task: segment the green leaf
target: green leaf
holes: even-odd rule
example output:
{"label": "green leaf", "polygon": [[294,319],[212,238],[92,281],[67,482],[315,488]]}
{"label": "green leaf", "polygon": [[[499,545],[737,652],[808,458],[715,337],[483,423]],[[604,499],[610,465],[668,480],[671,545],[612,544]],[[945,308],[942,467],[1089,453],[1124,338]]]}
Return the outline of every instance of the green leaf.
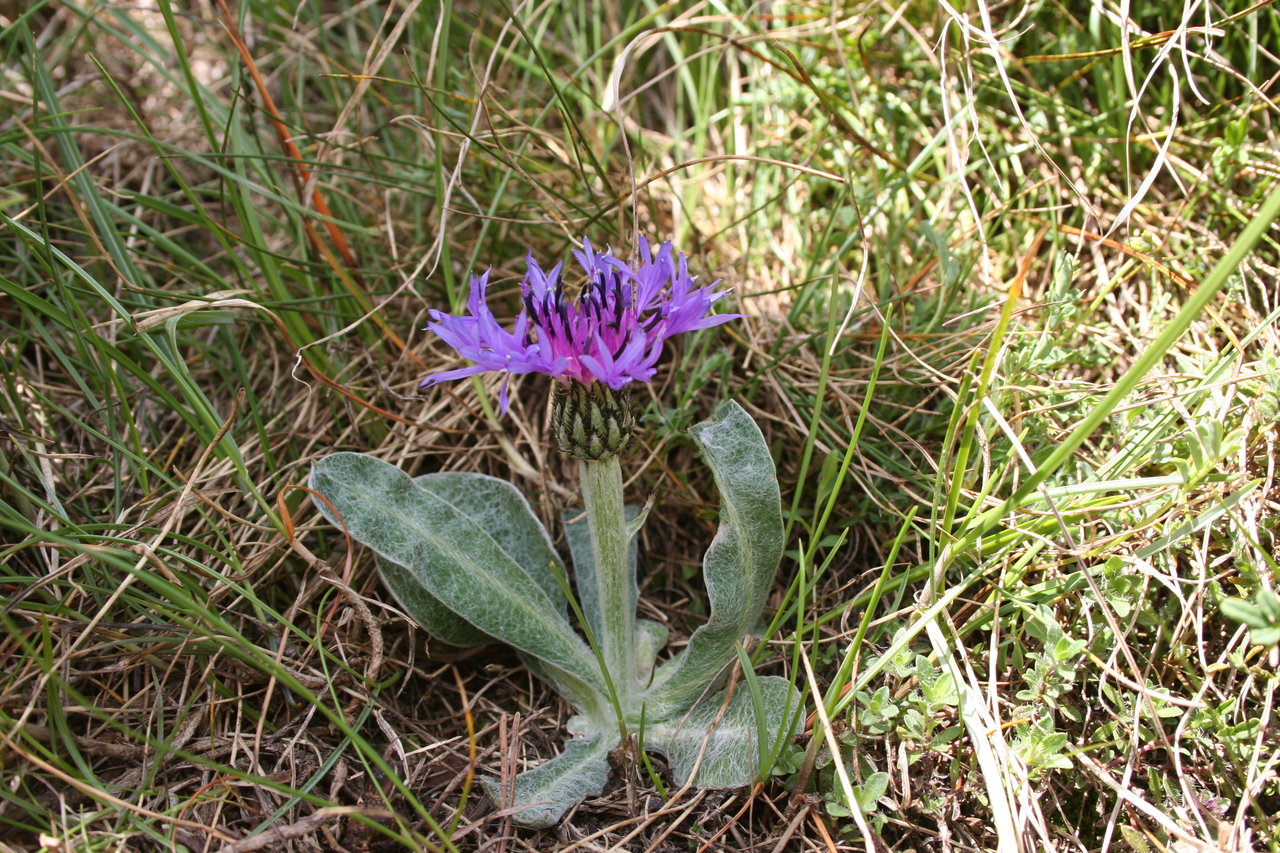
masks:
{"label": "green leaf", "polygon": [[875,811],[879,799],[884,796],[888,788],[890,777],[886,772],[878,771],[868,775],[863,784],[857,787],[854,792],[857,803],[863,814],[869,814]]}
{"label": "green leaf", "polygon": [[1251,627],[1263,627],[1267,625],[1268,621],[1260,609],[1253,604],[1240,599],[1232,598],[1227,598],[1220,603],[1220,611],[1223,616]]}
{"label": "green leaf", "polygon": [[570,740],[562,754],[516,777],[513,797],[505,797],[497,779],[487,778],[481,780],[490,796],[503,807],[514,809],[513,819],[518,823],[533,828],[549,827],[557,823],[570,808],[586,797],[599,795],[603,791],[609,773],[608,756],[613,738],[606,736],[605,731],[597,731],[587,736]]}
{"label": "green leaf", "polygon": [[1117,825],[1121,835],[1131,849],[1138,853],[1151,853],[1151,847],[1146,838],[1142,833],[1133,827],[1119,821]]}
{"label": "green leaf", "polygon": [[645,745],[666,754],[677,784],[687,784],[696,770],[695,786],[711,788],[731,788],[753,784],[762,771],[758,740],[760,731],[766,732],[771,741],[764,744],[763,754],[772,753],[778,740],[791,737],[799,721],[800,696],[788,680],[773,675],[757,679],[758,695],[766,719],[758,720],[752,694],[740,683],[721,716],[726,697],[724,691],[719,691],[697,704],[691,712],[677,718],[648,725],[645,732]]}
{"label": "green leaf", "polygon": [[[353,537],[389,561],[407,569],[414,583],[402,591],[392,589],[398,598],[414,596],[419,586],[477,629],[559,669],[603,693],[603,681],[594,657],[563,614],[563,597],[549,595],[524,566],[467,511],[415,482],[394,466],[365,454],[337,453],[318,461],[312,471],[310,485],[330,502]],[[321,512],[338,525],[330,507],[320,501]],[[388,575],[383,581],[397,582]]]}
{"label": "green leaf", "polygon": [[1250,628],[1251,640],[1255,645],[1268,646],[1280,643],[1280,596],[1265,590],[1259,590],[1252,602],[1234,598],[1227,598],[1220,603],[1220,611],[1223,616],[1246,625]]}
{"label": "green leaf", "polygon": [[650,682],[657,656],[666,645],[669,633],[668,628],[663,624],[649,619],[638,619],[636,623],[636,642],[637,686],[642,688]]}
{"label": "green leaf", "polygon": [[[486,475],[463,472],[442,472],[415,477],[413,483],[435,494],[469,515],[509,552],[536,584],[564,609],[564,591],[552,572],[563,570],[548,534],[519,490],[510,483]],[[407,568],[378,554],[377,565],[381,577],[404,611],[433,636],[447,644],[463,647],[482,645],[492,641],[489,636],[449,609],[422,586]]]}
{"label": "green leaf", "polygon": [[427,489],[465,513],[482,528],[504,549],[556,605],[559,613],[566,612],[565,592],[555,574],[564,576],[564,568],[550,536],[519,489],[509,482],[483,474],[464,472],[442,472],[415,477],[414,484]]}
{"label": "green leaf", "polygon": [[445,606],[421,584],[410,570],[380,555],[375,553],[377,568],[385,586],[389,589],[402,610],[432,636],[449,645],[464,647],[483,645],[491,641],[490,637]]}
{"label": "green leaf", "polygon": [[716,419],[694,426],[691,431],[707,460],[721,494],[721,520],[719,530],[704,558],[703,572],[711,608],[710,619],[695,631],[684,651],[659,668],[645,699],[649,713],[657,719],[679,714],[722,677],[740,641],[758,619],[775,576],[783,550],[781,504],[774,465],[758,426],[737,403],[729,401],[718,408]]}
{"label": "green leaf", "polygon": [[573,674],[537,658],[521,653],[520,658],[532,674],[555,687],[559,693],[567,699],[582,716],[573,719],[589,720],[593,726],[603,727],[616,720],[616,715],[611,706],[608,697],[592,684]]}
{"label": "green leaf", "polygon": [[1280,644],[1280,627],[1268,627],[1251,629],[1251,640],[1255,645],[1264,646],[1270,646]]}

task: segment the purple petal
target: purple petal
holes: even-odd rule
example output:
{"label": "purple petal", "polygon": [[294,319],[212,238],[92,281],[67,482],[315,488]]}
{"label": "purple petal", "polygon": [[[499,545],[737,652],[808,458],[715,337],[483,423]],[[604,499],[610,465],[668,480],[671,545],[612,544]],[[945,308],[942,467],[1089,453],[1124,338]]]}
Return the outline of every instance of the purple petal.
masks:
{"label": "purple petal", "polygon": [[504,379],[501,385],[499,397],[500,409],[500,413],[505,415],[508,409],[509,403],[509,392],[510,373]]}
{"label": "purple petal", "polygon": [[509,327],[498,322],[487,302],[490,271],[471,276],[466,314],[455,316],[432,309],[427,328],[472,364],[428,376],[422,384],[426,386],[492,371],[505,373],[498,399],[503,413],[509,406],[510,375],[542,372],[562,381],[602,382],[617,390],[630,382],[651,380],[667,339],[684,332],[714,327],[742,316],[738,314],[710,314],[713,305],[729,292],[714,290],[719,283],[696,289],[685,256],[666,242],[656,246],[643,237],[638,241],[636,260],[625,261],[583,239],[582,248],[571,253],[587,279],[580,297],[568,299],[558,285],[563,272],[563,261],[545,272],[531,253],[527,260],[527,271],[521,283],[522,309]]}
{"label": "purple petal", "polygon": [[487,372],[490,368],[480,365],[474,365],[466,367],[432,374],[420,382],[420,387],[427,387],[444,382],[451,381]]}

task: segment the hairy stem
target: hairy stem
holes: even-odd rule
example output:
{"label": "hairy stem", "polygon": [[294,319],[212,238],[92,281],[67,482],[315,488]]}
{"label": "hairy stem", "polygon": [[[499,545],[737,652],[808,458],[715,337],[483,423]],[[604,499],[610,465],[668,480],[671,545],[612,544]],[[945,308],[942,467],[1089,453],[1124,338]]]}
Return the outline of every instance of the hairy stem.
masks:
{"label": "hairy stem", "polygon": [[637,584],[628,560],[628,534],[624,511],[622,477],[617,455],[602,459],[580,462],[580,474],[595,566],[595,599],[601,611],[599,618],[603,636],[597,637],[604,663],[618,692],[618,698],[624,713],[630,713],[637,687],[635,655],[635,614],[637,603]]}

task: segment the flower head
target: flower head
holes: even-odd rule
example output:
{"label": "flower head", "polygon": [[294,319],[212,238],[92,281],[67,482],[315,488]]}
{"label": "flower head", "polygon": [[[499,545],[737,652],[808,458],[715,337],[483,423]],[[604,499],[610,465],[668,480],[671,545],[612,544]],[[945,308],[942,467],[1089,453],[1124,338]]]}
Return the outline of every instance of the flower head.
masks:
{"label": "flower head", "polygon": [[[510,374],[545,373],[564,383],[576,382],[587,387],[598,382],[614,390],[653,378],[666,340],[681,333],[712,327],[741,316],[737,314],[708,315],[712,305],[729,291],[714,289],[718,282],[698,289],[688,271],[685,257],[665,242],[654,252],[647,240],[641,239],[639,261],[632,263],[595,251],[588,240],[574,255],[587,277],[576,297],[566,292],[561,262],[545,272],[531,255],[521,289],[523,307],[510,332],[499,324],[486,303],[489,272],[472,278],[467,315],[455,316],[432,310],[427,328],[474,364],[429,375],[421,384],[425,386],[491,371]],[[506,381],[499,397],[504,413],[508,404]]]}

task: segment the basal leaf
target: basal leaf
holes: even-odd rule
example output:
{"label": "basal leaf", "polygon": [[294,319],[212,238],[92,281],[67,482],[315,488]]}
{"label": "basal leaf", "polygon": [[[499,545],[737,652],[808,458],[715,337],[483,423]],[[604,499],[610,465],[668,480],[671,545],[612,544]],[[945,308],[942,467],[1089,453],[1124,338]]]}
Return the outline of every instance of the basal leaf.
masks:
{"label": "basal leaf", "polygon": [[[667,755],[677,784],[686,784],[696,770],[694,782],[698,787],[719,788],[738,787],[753,784],[760,772],[760,754],[769,755],[779,741],[792,735],[800,716],[800,697],[790,682],[780,677],[767,676],[756,679],[765,720],[759,719],[751,696],[744,683],[739,683],[725,708],[725,691],[718,691],[700,702],[686,715],[668,721],[650,724],[645,730],[645,744]],[[759,732],[766,732],[769,740],[760,749]]]}
{"label": "basal leaf", "polygon": [[666,645],[669,633],[668,628],[663,624],[649,619],[638,619],[636,623],[636,639],[637,687],[643,689],[651,679],[656,658]]}
{"label": "basal leaf", "polygon": [[491,642],[491,638],[444,605],[421,584],[411,570],[394,562],[375,552],[376,564],[381,578],[403,611],[432,636],[447,644],[462,647],[482,645]]}
{"label": "basal leaf", "polygon": [[432,492],[468,515],[498,543],[558,607],[558,612],[564,613],[566,606],[564,590],[555,574],[564,575],[564,568],[548,533],[522,493],[511,483],[488,475],[466,472],[441,472],[414,477],[415,484]]}
{"label": "basal leaf", "polygon": [[[563,589],[553,573],[564,571],[549,536],[524,497],[512,484],[486,475],[463,472],[442,472],[415,477],[413,483],[427,489],[469,515],[497,541],[553,601],[559,602],[562,613],[565,603]],[[377,566],[387,588],[392,591],[402,609],[434,637],[448,644],[462,647],[486,644],[493,640],[432,596],[407,568],[378,555]]]}
{"label": "basal leaf", "polygon": [[489,794],[505,808],[512,808],[515,822],[534,828],[548,827],[557,823],[570,808],[586,797],[598,795],[603,791],[609,772],[608,753],[616,739],[616,731],[610,736],[604,731],[597,731],[588,736],[570,740],[562,754],[533,769],[520,774],[515,779],[514,796],[506,796],[496,779],[486,778],[483,782]]}
{"label": "basal leaf", "polygon": [[[574,676],[602,693],[603,683],[594,657],[563,615],[561,600],[553,599],[501,545],[469,513],[429,489],[418,485],[394,466],[365,454],[337,453],[316,462],[310,484],[333,504],[352,536],[388,560],[409,570],[415,580],[442,604],[481,631]],[[336,524],[330,508],[322,501],[320,510]]]}
{"label": "basal leaf", "polygon": [[573,719],[589,721],[591,726],[603,728],[612,724],[616,731],[616,715],[606,695],[580,677],[539,659],[526,654],[521,654],[521,659],[532,674],[551,685],[571,703],[580,716]]}
{"label": "basal leaf", "polygon": [[780,496],[773,462],[758,426],[737,403],[730,401],[718,408],[716,419],[694,426],[691,431],[707,460],[721,495],[720,529],[704,557],[703,573],[709,596],[710,618],[694,632],[685,650],[658,669],[644,702],[653,718],[671,717],[687,708],[726,672],[726,665],[735,657],[737,644],[758,619],[784,551]]}

